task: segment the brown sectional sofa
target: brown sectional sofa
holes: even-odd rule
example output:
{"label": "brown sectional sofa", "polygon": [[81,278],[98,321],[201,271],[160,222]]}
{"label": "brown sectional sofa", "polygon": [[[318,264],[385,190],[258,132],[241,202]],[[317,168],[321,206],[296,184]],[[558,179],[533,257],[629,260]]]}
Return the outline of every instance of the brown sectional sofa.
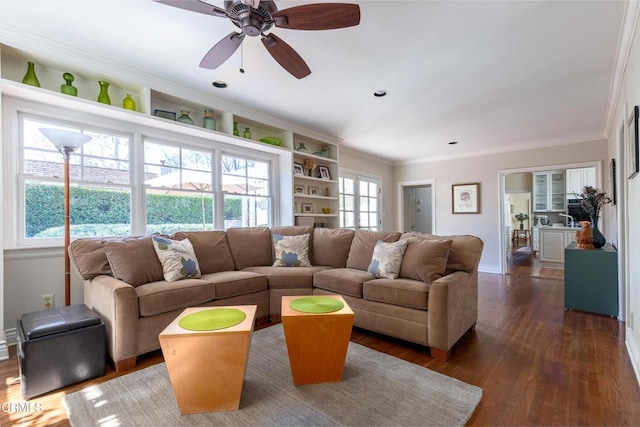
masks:
{"label": "brown sectional sofa", "polygon": [[[69,248],[72,263],[84,281],[84,303],[102,317],[107,329],[108,352],[119,372],[135,366],[137,356],[159,348],[158,334],[187,306],[257,305],[257,320],[279,316],[282,295],[341,294],[355,313],[355,326],[430,347],[433,357],[446,360],[458,339],[476,323],[478,297],[477,270],[484,242],[473,236],[439,236],[423,234],[289,226],[269,228],[237,228],[224,231],[180,232],[168,237],[177,240],[189,238],[202,273],[201,277],[169,282],[164,280],[162,266],[155,252],[150,236],[101,239],[76,239]],[[409,239],[398,279],[376,278],[366,272],[377,241],[393,242]],[[310,234],[309,251],[310,267],[275,267],[272,234],[299,235]]]}

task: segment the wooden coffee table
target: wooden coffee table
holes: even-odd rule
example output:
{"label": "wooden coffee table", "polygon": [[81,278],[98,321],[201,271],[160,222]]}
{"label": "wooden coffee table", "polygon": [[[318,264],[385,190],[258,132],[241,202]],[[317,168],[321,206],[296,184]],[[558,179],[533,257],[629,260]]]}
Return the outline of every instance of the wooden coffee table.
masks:
{"label": "wooden coffee table", "polygon": [[293,310],[290,306],[290,302],[305,296],[282,296],[282,320],[294,385],[319,383],[336,382],[341,382],[349,343],[354,320],[354,313],[340,295],[317,295],[339,300],[344,303],[344,307],[338,311],[327,313],[306,313]]}
{"label": "wooden coffee table", "polygon": [[[239,406],[254,323],[256,305],[242,306],[210,307],[187,308],[159,334],[159,339],[179,409],[181,414],[236,410]],[[246,319],[239,324],[223,329],[208,331],[195,331],[184,329],[178,325],[180,319],[195,312],[219,308],[233,308],[241,310],[246,314]]]}

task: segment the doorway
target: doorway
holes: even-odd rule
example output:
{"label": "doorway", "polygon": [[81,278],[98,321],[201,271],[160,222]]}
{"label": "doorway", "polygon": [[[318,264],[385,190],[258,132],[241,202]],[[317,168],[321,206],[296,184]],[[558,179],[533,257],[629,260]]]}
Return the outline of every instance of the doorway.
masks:
{"label": "doorway", "polygon": [[399,184],[400,206],[400,221],[399,228],[404,232],[415,232],[435,234],[434,191],[434,185],[433,181],[422,181],[420,182],[407,182]]}

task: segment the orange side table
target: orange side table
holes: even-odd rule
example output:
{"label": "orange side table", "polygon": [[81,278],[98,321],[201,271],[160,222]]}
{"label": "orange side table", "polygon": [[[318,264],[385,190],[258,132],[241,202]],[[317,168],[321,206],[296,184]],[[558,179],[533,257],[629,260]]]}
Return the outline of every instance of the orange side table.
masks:
{"label": "orange side table", "polygon": [[[158,335],[178,406],[181,414],[236,410],[239,406],[254,323],[256,305],[246,306],[208,307],[187,308]],[[241,310],[246,314],[245,320],[235,326],[209,331],[195,331],[184,329],[178,325],[179,320],[194,312],[216,308],[233,308]]]}
{"label": "orange side table", "polygon": [[354,313],[340,295],[320,295],[324,297],[338,299],[344,303],[344,307],[338,311],[327,313],[306,313],[293,310],[290,306],[290,302],[303,296],[282,296],[282,320],[293,380],[295,385],[334,382],[341,382],[354,320]]}

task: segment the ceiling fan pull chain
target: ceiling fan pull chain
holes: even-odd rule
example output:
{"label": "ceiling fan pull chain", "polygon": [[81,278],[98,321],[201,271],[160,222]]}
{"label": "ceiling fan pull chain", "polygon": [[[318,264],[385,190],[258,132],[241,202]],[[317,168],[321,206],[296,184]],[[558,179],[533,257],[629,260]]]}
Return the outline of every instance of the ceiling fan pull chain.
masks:
{"label": "ceiling fan pull chain", "polygon": [[240,70],[239,68],[240,73],[244,73],[245,71],[243,67],[243,46],[242,43],[240,47],[241,53],[241,63]]}

